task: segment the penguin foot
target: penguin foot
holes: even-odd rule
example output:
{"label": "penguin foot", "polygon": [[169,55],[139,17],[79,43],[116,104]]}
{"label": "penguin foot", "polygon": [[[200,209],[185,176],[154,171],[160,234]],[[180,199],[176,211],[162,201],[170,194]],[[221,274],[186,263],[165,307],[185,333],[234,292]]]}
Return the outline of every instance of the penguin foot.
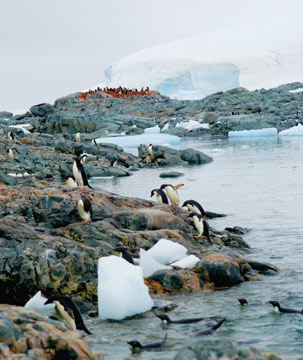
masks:
{"label": "penguin foot", "polygon": [[78,190],[81,191],[85,190],[84,189],[84,187],[82,187]]}
{"label": "penguin foot", "polygon": [[197,239],[197,238],[201,238],[201,236],[199,235],[194,235],[196,236],[192,236]]}
{"label": "penguin foot", "polygon": [[82,223],[87,223],[89,221],[87,220],[83,220]]}

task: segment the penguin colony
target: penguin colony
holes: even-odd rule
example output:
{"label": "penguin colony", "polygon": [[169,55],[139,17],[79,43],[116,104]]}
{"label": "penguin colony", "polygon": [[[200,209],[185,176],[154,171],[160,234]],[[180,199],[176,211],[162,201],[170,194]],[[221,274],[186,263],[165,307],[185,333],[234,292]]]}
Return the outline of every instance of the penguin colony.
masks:
{"label": "penguin colony", "polygon": [[[66,321],[69,327],[74,330],[82,330],[90,335],[91,333],[85,325],[80,311],[77,305],[71,298],[61,295],[56,295],[48,298],[44,305],[54,303],[57,314],[57,318]],[[212,244],[210,228],[207,221],[210,217],[200,204],[194,200],[186,200],[182,206],[187,208],[190,212],[189,217],[193,219],[194,226],[198,234],[194,238],[205,237]],[[67,186],[72,189],[81,186],[80,190],[84,190],[85,186],[92,188],[88,181],[84,166],[88,154],[83,154],[73,159],[73,176],[67,176],[64,180]],[[151,197],[155,197],[156,201],[159,203],[175,206],[180,206],[180,200],[177,190],[185,184],[174,185],[168,184],[162,184],[159,189],[153,189],[151,192]],[[92,204],[86,196],[82,196],[77,202],[76,207],[83,223],[93,220]],[[168,335],[166,331],[164,338],[158,342],[143,345],[138,340],[126,341],[131,347],[133,352],[138,352],[145,350],[161,349],[165,346]],[[164,314],[156,314],[156,317],[160,319],[162,323],[168,326],[172,325],[189,324],[200,322],[206,319],[205,317],[178,319],[172,319],[168,316]],[[273,307],[275,312],[282,314],[303,314],[303,310],[299,310],[283,307],[276,301],[268,301]],[[197,337],[211,335],[222,326],[226,319],[225,317],[207,330],[199,331],[193,336]],[[121,257],[130,263],[135,266],[134,260],[125,247],[119,246],[112,250],[119,252]],[[154,155],[154,150],[151,143],[148,147],[148,153],[149,161],[152,162]],[[8,160],[13,160],[14,156],[13,150],[10,146],[7,150]],[[12,142],[16,139],[12,131],[7,133],[7,141]],[[241,307],[248,306],[248,301],[244,298],[238,298]],[[80,143],[81,137],[79,132],[75,134],[75,141]],[[96,139],[92,139],[92,145],[98,146]]]}

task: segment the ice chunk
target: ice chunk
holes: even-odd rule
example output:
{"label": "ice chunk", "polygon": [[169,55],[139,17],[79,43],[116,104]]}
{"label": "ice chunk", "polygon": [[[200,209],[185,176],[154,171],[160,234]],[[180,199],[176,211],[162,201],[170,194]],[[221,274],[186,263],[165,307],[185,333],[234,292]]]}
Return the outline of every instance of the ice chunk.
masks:
{"label": "ice chunk", "polygon": [[148,254],[161,264],[169,264],[175,261],[182,259],[186,255],[187,249],[182,245],[166,239],[160,239],[152,248],[147,251]]}
{"label": "ice chunk", "polygon": [[228,136],[232,138],[243,137],[268,137],[277,136],[277,129],[275,128],[262,128],[264,129],[252,130],[233,131],[229,131],[228,134]]}
{"label": "ice chunk", "polygon": [[38,291],[24,306],[24,308],[31,310],[33,310],[39,313],[47,315],[55,315],[56,311],[55,308],[55,304],[50,304],[44,305],[47,299],[41,295],[41,291]]}
{"label": "ice chunk", "polygon": [[162,129],[161,131],[164,131],[169,129],[169,123],[166,123]]}
{"label": "ice chunk", "polygon": [[161,145],[165,144],[174,145],[180,145],[180,138],[176,136],[167,134],[144,134],[140,135],[115,137],[98,138],[96,143],[110,143],[115,144],[124,148],[137,148],[141,144],[148,145],[151,143],[154,145]]}
{"label": "ice chunk", "polygon": [[190,131],[201,128],[208,129],[209,129],[209,124],[203,124],[193,120],[189,120],[188,122],[177,123],[176,126],[176,127],[180,127],[186,129],[184,130]]}
{"label": "ice chunk", "polygon": [[144,129],[144,134],[158,134],[160,133],[160,129],[158,125],[153,127],[147,128]]}
{"label": "ice chunk", "polygon": [[303,125],[301,125],[300,122],[297,126],[289,128],[289,129],[281,131],[279,134],[279,136],[286,136],[284,137],[293,136],[303,136]]}
{"label": "ice chunk", "polygon": [[142,268],[143,274],[144,277],[148,277],[152,275],[155,272],[162,269],[170,269],[170,267],[165,265],[163,265],[156,261],[148,252],[143,249],[140,249],[140,267]]}
{"label": "ice chunk", "polygon": [[197,256],[193,255],[189,255],[171,264],[173,266],[177,266],[186,269],[192,269],[200,260]]}
{"label": "ice chunk", "polygon": [[148,288],[144,283],[143,275],[141,267],[133,265],[128,262],[121,257],[113,256],[114,255],[100,258],[98,264],[98,301],[99,317],[102,319],[109,319],[120,320],[126,317],[147,311],[153,306],[153,301],[149,294]]}

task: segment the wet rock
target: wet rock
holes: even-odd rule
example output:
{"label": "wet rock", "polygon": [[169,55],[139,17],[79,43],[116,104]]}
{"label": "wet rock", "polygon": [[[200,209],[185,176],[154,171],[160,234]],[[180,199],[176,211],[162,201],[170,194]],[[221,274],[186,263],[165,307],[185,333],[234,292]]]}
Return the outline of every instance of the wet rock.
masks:
{"label": "wet rock", "polygon": [[211,157],[199,151],[192,149],[184,149],[186,150],[181,150],[181,159],[185,161],[189,164],[193,165],[193,164],[197,165],[206,164],[212,162],[213,160]]}
{"label": "wet rock", "polygon": [[265,274],[269,272],[279,272],[279,269],[275,266],[271,264],[267,263],[263,263],[251,260],[247,260],[247,261],[252,268],[252,269],[256,270],[261,273]]}
{"label": "wet rock", "polygon": [[160,178],[177,178],[184,175],[185,174],[180,172],[174,171],[170,171],[172,172],[164,172],[159,175]]}

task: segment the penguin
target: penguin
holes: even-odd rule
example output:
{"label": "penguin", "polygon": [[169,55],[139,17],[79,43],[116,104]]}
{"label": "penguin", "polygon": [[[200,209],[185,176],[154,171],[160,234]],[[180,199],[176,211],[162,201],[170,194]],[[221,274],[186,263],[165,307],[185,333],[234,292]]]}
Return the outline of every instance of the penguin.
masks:
{"label": "penguin", "polygon": [[127,261],[135,266],[134,261],[132,257],[123,246],[119,246],[115,248],[114,249],[114,250],[120,252],[120,256]]}
{"label": "penguin", "polygon": [[87,153],[86,155],[85,153],[80,156],[80,161],[82,165],[84,165],[86,161],[87,157]]}
{"label": "penguin", "polygon": [[190,324],[194,323],[199,322],[205,319],[206,318],[199,317],[201,318],[192,318],[176,320],[172,320],[166,315],[155,315],[165,324]]}
{"label": "penguin", "polygon": [[98,142],[97,144],[96,139],[92,139],[92,142],[91,140],[92,145],[98,146]]}
{"label": "penguin", "polygon": [[196,238],[200,238],[198,237],[204,236],[212,243],[210,236],[209,229],[210,231],[209,226],[206,220],[210,218],[199,215],[195,213],[190,213],[188,216],[193,218],[194,224],[198,232],[198,235],[194,237]]}
{"label": "penguin", "polygon": [[160,189],[153,189],[151,192],[151,197],[155,196],[157,202],[162,203],[169,204],[168,198],[164,190]]}
{"label": "penguin", "polygon": [[12,131],[9,131],[7,135],[7,137],[9,141],[13,141],[14,139],[14,135]]}
{"label": "penguin", "polygon": [[200,215],[205,216],[206,214],[203,208],[197,201],[193,200],[188,200],[183,203],[182,207],[184,207],[186,206],[188,210],[195,213]]}
{"label": "penguin", "polygon": [[241,305],[241,306],[248,305],[248,303],[246,299],[244,298],[240,298],[236,299],[238,300]]}
{"label": "penguin", "polygon": [[10,148],[8,149],[7,150],[8,159],[10,160],[13,160],[14,156],[13,150]]}
{"label": "penguin", "polygon": [[139,352],[143,350],[148,350],[159,349],[163,347],[167,339],[167,332],[163,340],[159,342],[143,345],[138,341],[127,341],[128,344],[131,345],[133,353],[134,352]]}
{"label": "penguin", "polygon": [[179,184],[175,186],[174,186],[170,184],[162,184],[160,188],[160,189],[165,190],[166,193],[170,201],[171,205],[179,206],[180,204],[180,202],[178,194],[176,190],[185,184]]}
{"label": "penguin", "polygon": [[84,169],[83,165],[81,163],[80,158],[76,157],[72,160],[74,160],[73,165],[73,173],[74,177],[78,184],[79,184],[83,187],[79,190],[83,190],[84,185],[85,186],[87,186],[92,189],[94,189],[89,185],[88,181],[87,176]]}
{"label": "penguin", "polygon": [[296,313],[303,314],[303,310],[298,310],[287,308],[282,308],[279,303],[280,302],[274,301],[269,301],[270,305],[271,303],[274,308],[274,311],[278,313]]}
{"label": "penguin", "polygon": [[80,132],[77,132],[75,135],[75,142],[80,142],[81,141],[81,137]]}
{"label": "penguin", "polygon": [[82,197],[77,203],[77,209],[80,216],[83,220],[82,222],[85,223],[92,219],[92,208],[90,200],[85,197]]}
{"label": "penguin", "polygon": [[64,180],[65,184],[70,188],[74,188],[78,187],[78,185],[73,176],[66,176]]}
{"label": "penguin", "polygon": [[76,329],[85,331],[89,336],[91,333],[86,327],[83,320],[81,313],[78,307],[73,300],[66,296],[60,295],[56,295],[48,298],[44,305],[51,304],[49,303],[54,303],[58,314],[60,317],[67,321],[74,331]]}
{"label": "penguin", "polygon": [[150,156],[152,160],[154,153],[153,145],[151,143],[147,148],[148,153]]}
{"label": "penguin", "polygon": [[214,333],[223,323],[226,319],[226,317],[223,319],[214,326],[209,329],[198,332],[195,336],[196,337],[210,335]]}

